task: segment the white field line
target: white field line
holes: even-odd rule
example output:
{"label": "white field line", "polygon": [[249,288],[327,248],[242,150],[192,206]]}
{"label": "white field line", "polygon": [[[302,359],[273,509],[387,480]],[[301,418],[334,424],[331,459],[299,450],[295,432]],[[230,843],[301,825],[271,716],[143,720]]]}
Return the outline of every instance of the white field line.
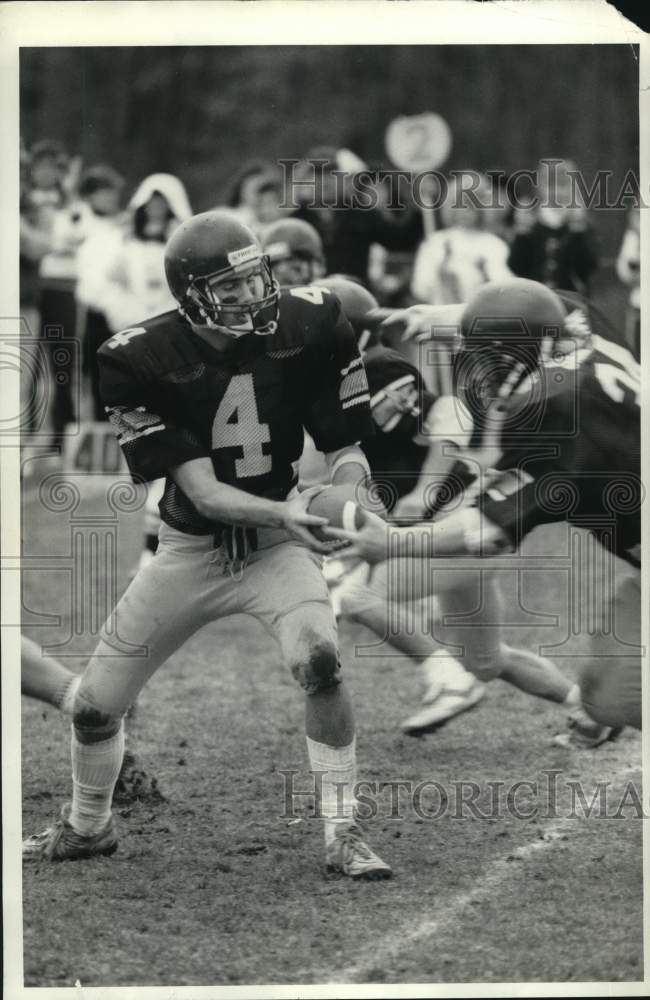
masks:
{"label": "white field line", "polygon": [[[436,913],[435,919],[424,915],[402,927],[397,926],[389,935],[372,940],[365,947],[361,945],[356,961],[333,972],[328,971],[329,978],[323,982],[328,985],[356,982],[368,982],[368,976],[375,969],[389,969],[394,959],[402,957],[410,947],[431,937],[441,930],[447,933],[462,922],[467,906],[493,894],[496,887],[519,878],[521,870],[517,864],[517,860],[526,860],[537,854],[553,850],[559,842],[565,841],[572,830],[577,830],[580,824],[570,817],[559,817],[540,831],[538,838],[493,860],[488,864],[472,889],[458,895],[440,908],[433,902],[426,909],[434,909]],[[624,780],[627,775],[638,774],[641,769],[640,765],[636,767],[627,766],[613,773],[613,777]],[[506,857],[511,857],[513,861],[505,861]]]}

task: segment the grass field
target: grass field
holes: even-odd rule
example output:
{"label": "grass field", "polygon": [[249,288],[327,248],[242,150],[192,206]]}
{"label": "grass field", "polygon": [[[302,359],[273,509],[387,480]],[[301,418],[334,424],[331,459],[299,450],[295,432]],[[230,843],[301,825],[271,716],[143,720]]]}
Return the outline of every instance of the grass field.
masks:
{"label": "grass field", "polygon": [[[394,866],[395,878],[387,883],[358,884],[323,873],[322,828],[301,797],[288,817],[281,770],[300,770],[299,788],[307,788],[301,696],[262,629],[241,617],[207,627],[161,669],[142,693],[134,726],[138,751],[167,798],[158,805],[140,803],[117,812],[122,843],[114,858],[69,864],[24,867],[24,962],[26,986],[102,986],[368,982],[391,983],[636,981],[643,979],[641,827],[635,806],[619,807],[629,781],[640,791],[640,740],[631,732],[593,752],[562,749],[549,742],[565,723],[557,708],[529,699],[496,680],[478,708],[424,739],[401,735],[398,721],[414,707],[420,691],[416,669],[386,646],[367,649],[374,637],[349,623],[341,628],[343,662],[357,710],[360,776],[376,781],[439,781],[453,796],[445,815],[433,820],[404,796],[397,818],[386,795],[378,796],[379,814],[369,825],[371,843]],[[45,511],[33,483],[26,492],[23,512],[25,632],[46,645],[63,639],[69,626],[70,519],[80,513]],[[56,711],[23,699],[23,832],[32,833],[48,824],[70,792],[68,724]],[[555,569],[525,573],[521,605],[538,613],[559,615],[556,623],[513,612],[510,640],[531,647],[568,637],[567,578]],[[517,780],[539,783],[520,790],[517,802],[529,819],[506,814],[477,818],[458,804],[459,782],[478,782],[480,811],[487,814],[493,781],[509,787]],[[138,546],[141,511],[119,516],[117,578],[122,589]],[[609,782],[608,816],[571,814],[570,782],[580,782],[589,800],[598,782]],[[560,648],[562,668],[574,675],[587,638],[578,633]],[[532,537],[530,552],[561,552],[564,529],[544,530]],[[101,490],[82,486],[85,531],[100,511]],[[67,648],[80,654],[68,663],[81,670],[94,641],[83,630]],[[548,802],[546,771],[558,772],[556,809]],[[38,614],[60,614],[61,624],[42,628]],[[91,593],[96,570],[91,565],[85,587]]]}

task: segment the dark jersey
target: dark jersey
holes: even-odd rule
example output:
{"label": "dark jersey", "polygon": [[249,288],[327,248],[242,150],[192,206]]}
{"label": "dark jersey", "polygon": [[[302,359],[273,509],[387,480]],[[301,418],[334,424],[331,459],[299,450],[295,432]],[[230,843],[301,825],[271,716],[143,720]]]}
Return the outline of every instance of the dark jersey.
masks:
{"label": "dark jersey", "polygon": [[[508,432],[502,440],[503,453],[497,467],[505,472],[479,499],[479,506],[489,520],[501,527],[515,547],[536,525],[563,520],[590,530],[609,550],[639,566],[640,542],[640,513],[643,491],[640,476],[639,366],[625,349],[594,336],[591,353],[570,371],[547,369],[548,391],[540,401],[528,402],[517,421],[517,395],[512,397]],[[534,425],[535,429],[525,441],[515,433],[518,421],[523,427]]]}
{"label": "dark jersey", "polygon": [[151,480],[168,477],[160,509],[164,522],[190,534],[212,534],[221,526],[202,518],[168,473],[171,468],[196,458],[211,457],[217,480],[269,499],[284,500],[297,481],[297,464],[303,448],[303,426],[322,452],[335,451],[373,433],[366,376],[351,327],[343,315],[337,297],[323,289],[295,288],[282,292],[277,332],[269,336],[245,335],[220,352],[204,341],[175,310],[115,335],[98,352],[101,395],[134,479]]}
{"label": "dark jersey", "polygon": [[380,492],[386,507],[390,512],[399,498],[409,493],[415,488],[423,463],[428,451],[428,446],[418,443],[417,438],[427,414],[437,398],[428,392],[418,369],[395,351],[381,346],[374,346],[365,354],[364,358],[372,400],[377,398],[385,388],[391,385],[405,385],[409,379],[418,392],[417,413],[404,414],[395,429],[385,432],[380,429],[370,437],[361,440],[361,446],[367,458],[375,486]]}

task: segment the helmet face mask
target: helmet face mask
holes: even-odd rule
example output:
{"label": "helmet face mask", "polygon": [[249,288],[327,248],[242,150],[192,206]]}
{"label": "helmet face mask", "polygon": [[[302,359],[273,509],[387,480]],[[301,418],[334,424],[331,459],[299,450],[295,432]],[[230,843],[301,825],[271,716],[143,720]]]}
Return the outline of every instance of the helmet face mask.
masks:
{"label": "helmet face mask", "polygon": [[411,425],[420,415],[420,409],[418,403],[418,394],[414,377],[406,376],[395,383],[388,385],[374,397],[371,406],[373,419],[378,429],[384,433],[395,431],[399,426],[400,432],[403,426],[411,429]]}
{"label": "helmet face mask", "polygon": [[251,333],[262,335],[272,334],[277,326],[277,306],[279,287],[271,272],[268,258],[261,255],[256,262],[224,269],[190,281],[187,296],[197,308],[204,325],[222,331],[235,338]]}
{"label": "helmet face mask", "polygon": [[541,368],[563,334],[566,311],[562,302],[553,291],[534,281],[516,278],[499,283],[492,283],[482,286],[465,308],[461,322],[464,343],[455,358],[455,377],[458,388],[487,400],[496,396],[506,380],[511,381],[511,389],[515,389],[522,380]]}

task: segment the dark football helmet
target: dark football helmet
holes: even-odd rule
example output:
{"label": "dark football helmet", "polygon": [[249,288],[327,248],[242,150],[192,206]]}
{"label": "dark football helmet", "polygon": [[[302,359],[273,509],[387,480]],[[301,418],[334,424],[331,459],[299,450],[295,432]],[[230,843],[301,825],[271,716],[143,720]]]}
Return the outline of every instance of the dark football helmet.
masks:
{"label": "dark football helmet", "polygon": [[328,289],[336,295],[341,303],[344,314],[352,326],[360,352],[365,351],[375,339],[375,330],[377,323],[369,323],[368,317],[371,312],[378,309],[379,305],[375,297],[359,282],[340,274],[334,274],[318,280],[318,285]]}
{"label": "dark football helmet", "polygon": [[370,405],[373,418],[378,428],[384,433],[397,431],[411,438],[417,432],[424,399],[427,395],[423,379],[418,369],[397,352],[380,344],[371,348],[364,356],[364,366],[366,371],[371,399]]}
{"label": "dark football helmet", "polygon": [[462,346],[456,357],[455,370],[456,389],[462,395],[477,395],[486,399],[493,398],[506,381],[514,379],[514,387],[550,356],[554,342],[562,338],[567,310],[556,293],[538,282],[521,278],[514,278],[506,281],[484,284],[473,296],[464,309],[461,320]]}
{"label": "dark football helmet", "polygon": [[289,218],[272,223],[262,235],[262,247],[269,257],[274,274],[282,287],[289,287],[309,284],[320,278],[324,271],[324,253],[321,238],[316,229],[304,220]]}
{"label": "dark football helmet", "polygon": [[279,304],[279,286],[272,273],[269,258],[263,252],[254,234],[234,216],[226,211],[215,210],[194,216],[177,228],[167,244],[165,252],[165,271],[169,287],[178,303],[179,311],[194,324],[220,330],[232,337],[240,337],[249,333],[265,335],[274,333],[277,327]]}

